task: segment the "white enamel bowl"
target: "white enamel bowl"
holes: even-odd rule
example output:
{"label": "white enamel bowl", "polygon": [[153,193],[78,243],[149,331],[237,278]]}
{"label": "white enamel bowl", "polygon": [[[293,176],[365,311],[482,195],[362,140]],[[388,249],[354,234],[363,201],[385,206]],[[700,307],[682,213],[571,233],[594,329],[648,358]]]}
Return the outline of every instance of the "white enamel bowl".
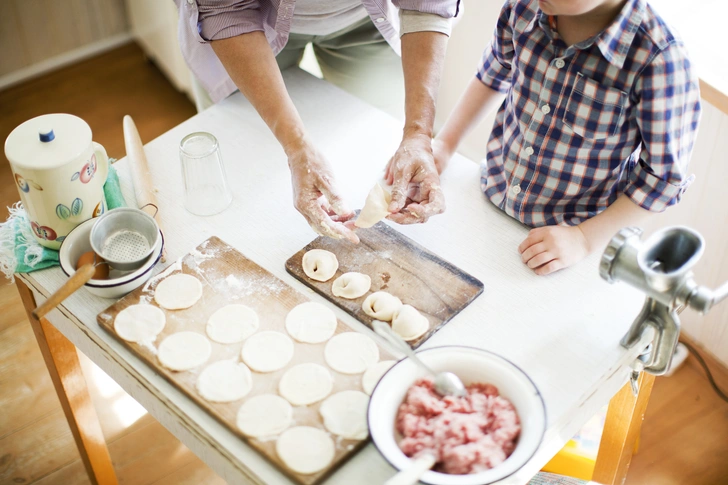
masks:
{"label": "white enamel bowl", "polygon": [[[132,272],[119,273],[115,270],[111,269],[109,279],[104,280],[92,279],[84,285],[90,293],[103,298],[115,299],[123,296],[145,283],[152,275],[154,266],[160,260],[164,241],[160,231],[160,235],[152,253],[142,267]],[[76,270],[76,264],[81,255],[92,250],[90,239],[90,234],[96,219],[90,219],[73,229],[62,242],[59,252],[59,257],[61,268],[66,275],[70,277]]]}
{"label": "white enamel bowl", "polygon": [[[513,474],[531,459],[543,440],[546,424],[546,410],[541,394],[528,376],[511,362],[493,353],[480,349],[458,346],[445,346],[420,351],[416,354],[434,371],[451,371],[461,378],[465,385],[477,382],[494,384],[501,394],[512,402],[520,418],[522,430],[515,449],[505,462],[487,471],[466,475],[457,475],[428,471],[423,474],[420,481],[432,485],[484,485],[499,481]],[[416,380],[427,375],[409,359],[403,359],[393,366],[382,378],[372,393],[368,409],[368,424],[373,443],[385,459],[398,470],[407,469],[413,462],[400,449],[397,443],[398,434],[395,429],[396,414],[408,390]]]}

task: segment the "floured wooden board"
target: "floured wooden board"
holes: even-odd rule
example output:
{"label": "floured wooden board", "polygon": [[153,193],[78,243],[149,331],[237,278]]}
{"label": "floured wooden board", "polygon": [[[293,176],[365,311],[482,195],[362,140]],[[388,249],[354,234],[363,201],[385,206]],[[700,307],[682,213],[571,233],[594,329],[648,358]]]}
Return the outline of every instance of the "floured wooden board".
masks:
{"label": "floured wooden board", "polygon": [[[278,394],[278,384],[285,371],[295,365],[307,362],[320,364],[330,371],[334,379],[332,394],[345,390],[362,390],[362,374],[346,375],[333,370],[324,361],[324,348],[327,343],[307,344],[294,341],[294,357],[283,369],[268,373],[253,372],[252,389],[243,399],[230,403],[211,403],[202,398],[196,390],[196,380],[203,368],[216,361],[226,359],[239,359],[244,341],[236,344],[221,344],[211,340],[212,354],[206,363],[190,371],[174,372],[162,367],[156,356],[156,348],[165,337],[180,331],[193,331],[206,336],[206,324],[210,315],[223,306],[235,303],[247,305],[258,313],[260,325],[256,333],[272,330],[288,334],[285,328],[285,317],[291,309],[309,299],[216,237],[212,237],[157,276],[98,315],[98,323],[155,370],[197,403],[201,407],[248,443],[294,480],[305,485],[318,483],[358,450],[367,440],[355,440],[343,439],[327,432],[319,412],[321,401],[307,406],[293,406],[293,426],[310,426],[326,431],[335,443],[335,454],[331,465],[317,473],[305,475],[290,471],[275,453],[276,438],[255,439],[244,436],[237,428],[236,418],[239,407],[251,397],[263,394]],[[166,317],[166,326],[152,346],[130,343],[118,337],[113,327],[114,321],[119,312],[130,305],[145,303],[157,306],[154,300],[154,288],[165,278],[178,272],[195,276],[203,285],[203,294],[199,301],[188,309],[175,311],[163,310]],[[339,320],[335,334],[352,331]],[[392,356],[379,346],[380,360],[391,360]]]}
{"label": "floured wooden board", "polygon": [[[483,292],[484,286],[482,282],[439,257],[389,226],[381,222],[369,229],[356,230],[361,242],[355,245],[345,241],[322,237],[317,238],[285,262],[287,271],[301,281],[360,321],[370,327],[373,319],[362,311],[362,303],[369,294],[378,291],[386,291],[396,296],[405,304],[412,305],[429,319],[429,330],[419,338],[409,343],[414,348],[418,347]],[[311,249],[323,249],[333,252],[340,263],[335,276],[325,282],[318,282],[307,277],[302,268],[302,256]],[[359,272],[371,276],[371,290],[360,298],[350,300],[334,296],[331,290],[333,281],[346,272]]]}

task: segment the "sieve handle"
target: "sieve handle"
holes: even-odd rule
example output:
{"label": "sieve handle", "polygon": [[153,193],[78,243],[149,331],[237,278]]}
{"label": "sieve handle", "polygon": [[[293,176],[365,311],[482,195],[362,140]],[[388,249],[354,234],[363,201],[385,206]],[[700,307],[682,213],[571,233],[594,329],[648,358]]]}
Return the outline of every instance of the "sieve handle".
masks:
{"label": "sieve handle", "polygon": [[32,312],[33,317],[39,320],[91,279],[94,274],[96,269],[93,263],[87,263],[72,275],[66,283],[53,294],[42,304]]}

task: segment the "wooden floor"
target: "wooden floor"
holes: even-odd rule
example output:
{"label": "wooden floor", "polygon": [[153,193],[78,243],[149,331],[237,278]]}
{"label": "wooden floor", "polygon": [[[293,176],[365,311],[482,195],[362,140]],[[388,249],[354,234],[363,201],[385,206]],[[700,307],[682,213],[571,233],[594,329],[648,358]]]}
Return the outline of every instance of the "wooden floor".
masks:
{"label": "wooden floor", "polygon": [[[111,157],[124,157],[122,122],[123,114],[132,115],[146,143],[194,114],[194,108],[185,96],[175,91],[158,70],[145,60],[138,46],[128,45],[95,58],[0,93],[0,141],[4,141],[11,130],[25,120],[44,113],[63,112],[75,114],[86,120],[92,128],[95,140],[105,146]],[[0,450],[0,484],[30,483],[75,485],[89,483],[14,285],[0,285]],[[628,485],[728,485],[728,404],[716,397],[693,358],[673,376],[657,380],[644,424],[640,450],[635,458],[627,481]],[[225,483],[152,418],[95,365],[81,355],[82,364],[120,482],[130,484],[220,484]],[[0,208],[19,200],[4,154],[0,163]],[[728,370],[713,366],[720,384],[728,389]]]}

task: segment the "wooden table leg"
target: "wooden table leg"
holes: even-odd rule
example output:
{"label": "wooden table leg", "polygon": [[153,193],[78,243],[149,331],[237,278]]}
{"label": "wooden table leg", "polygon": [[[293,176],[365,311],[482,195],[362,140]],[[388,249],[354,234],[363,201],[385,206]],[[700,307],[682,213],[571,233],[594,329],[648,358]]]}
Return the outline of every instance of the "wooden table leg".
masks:
{"label": "wooden table leg", "polygon": [[90,480],[94,484],[118,484],[117,479],[95,409],[91,400],[74,345],[68,340],[45,318],[35,319],[31,313],[36,307],[34,295],[24,283],[16,278],[16,284],[53,383]]}
{"label": "wooden table leg", "polygon": [[592,480],[598,483],[606,485],[622,485],[625,481],[637,439],[639,435],[644,416],[655,379],[654,375],[642,371],[639,381],[639,392],[636,398],[632,392],[630,383],[626,384],[610,401],[593,475]]}

